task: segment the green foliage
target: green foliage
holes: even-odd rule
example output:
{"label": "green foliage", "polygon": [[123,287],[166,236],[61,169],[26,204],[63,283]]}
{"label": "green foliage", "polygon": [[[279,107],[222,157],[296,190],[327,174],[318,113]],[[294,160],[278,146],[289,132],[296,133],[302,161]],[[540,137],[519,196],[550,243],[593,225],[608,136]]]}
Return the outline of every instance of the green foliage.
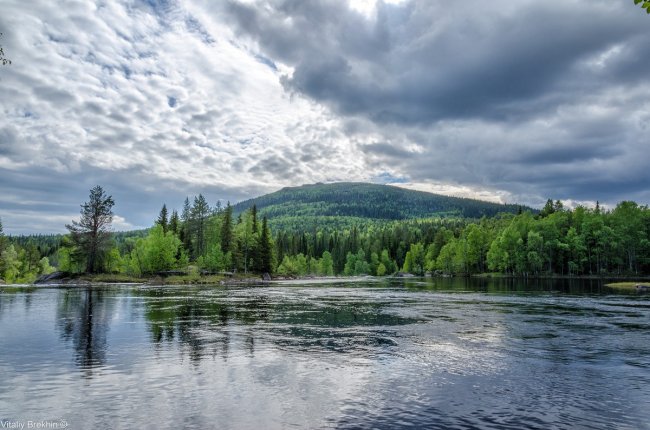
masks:
{"label": "green foliage", "polygon": [[187,233],[189,236],[191,245],[190,254],[194,259],[205,254],[207,247],[207,228],[208,220],[211,214],[210,208],[206,200],[202,194],[199,194],[194,200],[187,223]]}
{"label": "green foliage", "polygon": [[10,244],[0,255],[1,258],[0,263],[0,273],[2,273],[2,276],[6,283],[12,283],[16,282],[17,278],[19,277],[21,264],[19,260],[19,256],[13,244]]}
{"label": "green foliage", "polygon": [[[234,206],[210,208],[202,195],[195,197],[193,206],[186,198],[181,217],[175,210],[164,229],[165,210],[152,229],[115,234],[100,257],[103,269],[112,273],[125,272],[139,276],[191,265],[198,270],[273,273],[283,276],[391,275],[400,269],[419,275],[434,271],[458,275],[470,275],[490,271],[519,276],[568,275],[641,275],[650,273],[650,210],[633,202],[622,202],[613,210],[577,208],[568,211],[559,201],[549,200],[541,212],[503,213],[479,219],[455,217],[384,219],[357,216],[376,216],[383,211],[381,202],[373,209],[374,188],[363,184],[347,184],[350,190],[335,186],[311,186],[285,190],[282,198],[271,195],[255,200],[256,206],[242,212],[233,220]],[[52,236],[31,236],[4,238],[0,224],[0,271],[13,282],[29,279],[51,270],[50,261],[63,271],[80,272],[87,268],[87,261],[72,237]],[[282,215],[276,221],[287,222],[287,228],[274,229],[267,215],[290,201],[290,195],[299,196],[296,213],[305,210],[304,215]],[[332,196],[332,189],[347,194],[348,209],[360,201],[368,203],[369,207],[353,216],[341,215],[317,215],[337,207],[345,213],[343,202]]]}
{"label": "green foliage", "polygon": [[369,220],[399,220],[423,218],[433,216],[478,218],[482,216],[492,216],[502,212],[516,213],[520,207],[515,205],[504,205],[475,200],[443,196],[391,186],[362,183],[309,184],[299,187],[285,188],[277,192],[240,203],[234,206],[235,213],[242,213],[254,204],[261,215],[268,216],[271,227],[276,231],[307,230],[318,228],[344,229],[365,224]]}
{"label": "green foliage", "polygon": [[165,233],[168,231],[168,223],[169,225],[168,216],[168,211],[166,205],[167,204],[163,204],[158,218],[156,222],[159,226],[160,225]]}
{"label": "green foliage", "polygon": [[377,265],[376,276],[382,276],[386,275],[387,271],[386,267],[383,263],[379,263],[378,267]]}
{"label": "green foliage", "polygon": [[42,257],[39,261],[39,273],[42,274],[50,274],[54,272],[55,268],[51,266],[50,265],[48,257]]}
{"label": "green foliage", "polygon": [[[257,271],[261,273],[272,273],[273,269],[273,245],[271,237],[271,233],[268,227],[267,217],[264,217],[262,223],[262,228],[257,242],[258,251],[256,254],[258,260],[255,266]],[[331,255],[330,257],[330,265],[331,263]]]}
{"label": "green foliage", "polygon": [[180,233],[180,219],[177,211],[173,209],[169,222],[169,231],[177,235],[181,234]]}
{"label": "green foliage", "polygon": [[178,254],[178,250],[181,243],[177,236],[170,231],[165,233],[161,225],[157,224],[150,231],[146,238],[142,238],[137,240],[135,248],[131,252],[128,268],[128,273],[136,275],[143,275],[152,274],[163,271],[167,271],[178,267],[179,263],[177,258]]}
{"label": "green foliage", "polygon": [[221,247],[224,252],[231,252],[233,249],[233,209],[229,201],[222,215],[221,236]]}
{"label": "green foliage", "polygon": [[404,272],[412,273],[420,276],[424,275],[425,267],[425,252],[424,247],[422,243],[412,243],[410,248],[406,255],[404,264],[403,269]]}
{"label": "green foliage", "polygon": [[29,242],[29,246],[23,247],[17,244],[11,243],[4,247],[0,252],[0,277],[7,283],[31,283],[40,275],[52,273],[55,269],[50,265],[48,257],[41,257],[37,247],[33,242]]}
{"label": "green foliage", "polygon": [[72,251],[77,259],[85,262],[85,270],[89,273],[102,273],[105,269],[105,257],[111,246],[111,239],[110,226],[113,215],[112,209],[114,202],[111,196],[107,196],[101,186],[97,186],[90,190],[89,201],[82,205],[80,221],[73,221],[65,227],[69,230],[72,244]]}
{"label": "green foliage", "polygon": [[324,251],[321,258],[319,266],[319,274],[325,276],[333,276],[334,272],[333,261],[331,253],[328,251]]}
{"label": "green foliage", "polygon": [[227,261],[226,254],[224,254],[219,243],[214,243],[209,249],[205,257],[200,257],[201,263],[199,263],[199,266],[210,271],[224,271],[227,267]]}
{"label": "green foliage", "polygon": [[348,252],[346,258],[346,262],[344,268],[344,274],[347,276],[351,276],[366,275],[371,274],[370,266],[366,259],[365,253],[363,249],[359,249],[357,253]]}
{"label": "green foliage", "polygon": [[281,276],[304,276],[308,274],[308,265],[306,257],[302,254],[299,254],[292,257],[285,256],[277,270],[277,274]]}
{"label": "green foliage", "polygon": [[634,0],[634,4],[637,5],[639,5],[640,4],[642,9],[645,9],[648,14],[650,14],[650,1],[640,0]]}
{"label": "green foliage", "polygon": [[[380,260],[380,264],[377,269],[377,276],[389,275],[397,272],[397,266],[395,262],[390,258],[388,250],[384,249],[381,253]],[[379,273],[381,265],[384,269],[384,273],[382,274]]]}

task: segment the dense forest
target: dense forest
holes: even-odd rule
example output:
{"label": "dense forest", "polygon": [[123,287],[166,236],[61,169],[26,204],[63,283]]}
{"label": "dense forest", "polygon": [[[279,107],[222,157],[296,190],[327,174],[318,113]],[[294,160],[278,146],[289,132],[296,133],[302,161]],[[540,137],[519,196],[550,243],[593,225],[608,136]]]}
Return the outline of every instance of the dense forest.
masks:
{"label": "dense forest", "polygon": [[[320,215],[321,199],[311,210],[305,201],[304,191],[311,187],[298,187],[299,206],[304,208],[303,215],[295,215],[289,228],[271,228],[273,211],[290,203],[285,194],[281,203],[273,204],[265,197],[258,200],[268,210],[258,209],[256,201],[244,211],[241,205],[211,206],[202,195],[186,199],[180,210],[168,211],[165,204],[150,229],[124,233],[97,232],[97,242],[88,241],[88,236],[75,230],[79,223],[69,226],[69,235],[5,237],[0,222],[0,276],[7,282],[32,282],[37,276],[56,270],[74,273],[86,272],[124,274],[136,277],[144,277],[171,271],[183,273],[270,273],[278,276],[389,275],[402,271],[417,275],[444,274],[464,276],[492,272],[516,276],[586,275],[603,276],[638,276],[650,274],[650,210],[633,202],[622,202],[611,210],[580,207],[570,210],[563,207],[561,202],[549,200],[541,211],[519,210],[478,217],[452,216],[406,217],[406,208],[399,219],[361,218],[358,212],[351,212],[354,216]],[[347,196],[374,216],[387,213],[389,203],[354,195]],[[321,217],[342,218],[337,222],[313,225]],[[94,249],[93,263],[89,263],[89,252],[83,249]],[[112,216],[111,207],[106,207],[107,221]]]}
{"label": "dense forest", "polygon": [[478,200],[445,196],[391,186],[365,183],[335,183],[333,184],[315,184],[284,188],[276,192],[239,203],[234,206],[234,214],[243,213],[255,204],[261,216],[268,217],[271,228],[275,231],[285,230],[297,231],[316,228],[324,228],[345,229],[353,226],[362,227],[369,219],[386,221],[427,218],[435,216],[470,218],[491,217],[504,212],[515,213],[525,210],[535,211],[533,209],[510,204],[506,205]]}

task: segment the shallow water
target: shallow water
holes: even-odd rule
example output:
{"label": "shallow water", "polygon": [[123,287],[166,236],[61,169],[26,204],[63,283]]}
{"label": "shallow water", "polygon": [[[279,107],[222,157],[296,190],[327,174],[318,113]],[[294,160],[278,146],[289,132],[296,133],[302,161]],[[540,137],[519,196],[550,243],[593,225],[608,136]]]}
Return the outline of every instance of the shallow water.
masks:
{"label": "shallow water", "polygon": [[254,287],[187,287],[97,286],[90,288],[0,288],[0,418],[3,422],[62,421],[70,428],[216,428],[225,429],[322,428],[533,428],[599,428],[650,429],[650,294],[617,293],[596,282],[543,282],[409,279],[386,282],[375,280],[322,284],[296,283]]}

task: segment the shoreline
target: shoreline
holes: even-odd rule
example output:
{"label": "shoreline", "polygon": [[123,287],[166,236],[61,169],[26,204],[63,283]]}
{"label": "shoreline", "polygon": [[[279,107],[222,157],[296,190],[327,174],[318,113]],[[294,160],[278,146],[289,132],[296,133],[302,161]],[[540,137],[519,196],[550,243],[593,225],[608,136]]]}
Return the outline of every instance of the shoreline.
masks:
{"label": "shoreline", "polygon": [[201,275],[197,274],[164,276],[136,277],[114,274],[103,274],[93,275],[56,272],[48,276],[26,284],[0,284],[0,286],[24,285],[29,286],[75,286],[108,285],[211,285],[231,286],[258,284],[282,284],[287,285],[307,283],[320,284],[327,284],[341,282],[355,282],[359,281],[372,282],[399,279],[437,279],[468,278],[492,280],[512,280],[527,281],[550,280],[590,280],[602,282],[604,286],[612,288],[620,288],[630,289],[638,285],[650,288],[650,276],[640,276],[556,275],[519,276],[493,273],[475,274],[467,276],[437,275],[421,276],[400,273],[382,277],[366,275],[348,276],[281,276],[273,277],[256,274],[214,275]]}

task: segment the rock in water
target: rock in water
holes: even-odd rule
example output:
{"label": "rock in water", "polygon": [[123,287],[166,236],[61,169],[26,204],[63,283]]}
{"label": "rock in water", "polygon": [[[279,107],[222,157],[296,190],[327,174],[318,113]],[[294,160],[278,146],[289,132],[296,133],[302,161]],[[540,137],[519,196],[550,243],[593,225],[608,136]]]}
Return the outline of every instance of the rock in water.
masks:
{"label": "rock in water", "polygon": [[34,282],[34,284],[60,283],[64,278],[68,277],[69,273],[57,271],[50,274],[44,275],[39,276]]}
{"label": "rock in water", "polygon": [[269,273],[265,272],[262,276],[263,281],[268,282],[266,281],[271,281],[271,277]]}

